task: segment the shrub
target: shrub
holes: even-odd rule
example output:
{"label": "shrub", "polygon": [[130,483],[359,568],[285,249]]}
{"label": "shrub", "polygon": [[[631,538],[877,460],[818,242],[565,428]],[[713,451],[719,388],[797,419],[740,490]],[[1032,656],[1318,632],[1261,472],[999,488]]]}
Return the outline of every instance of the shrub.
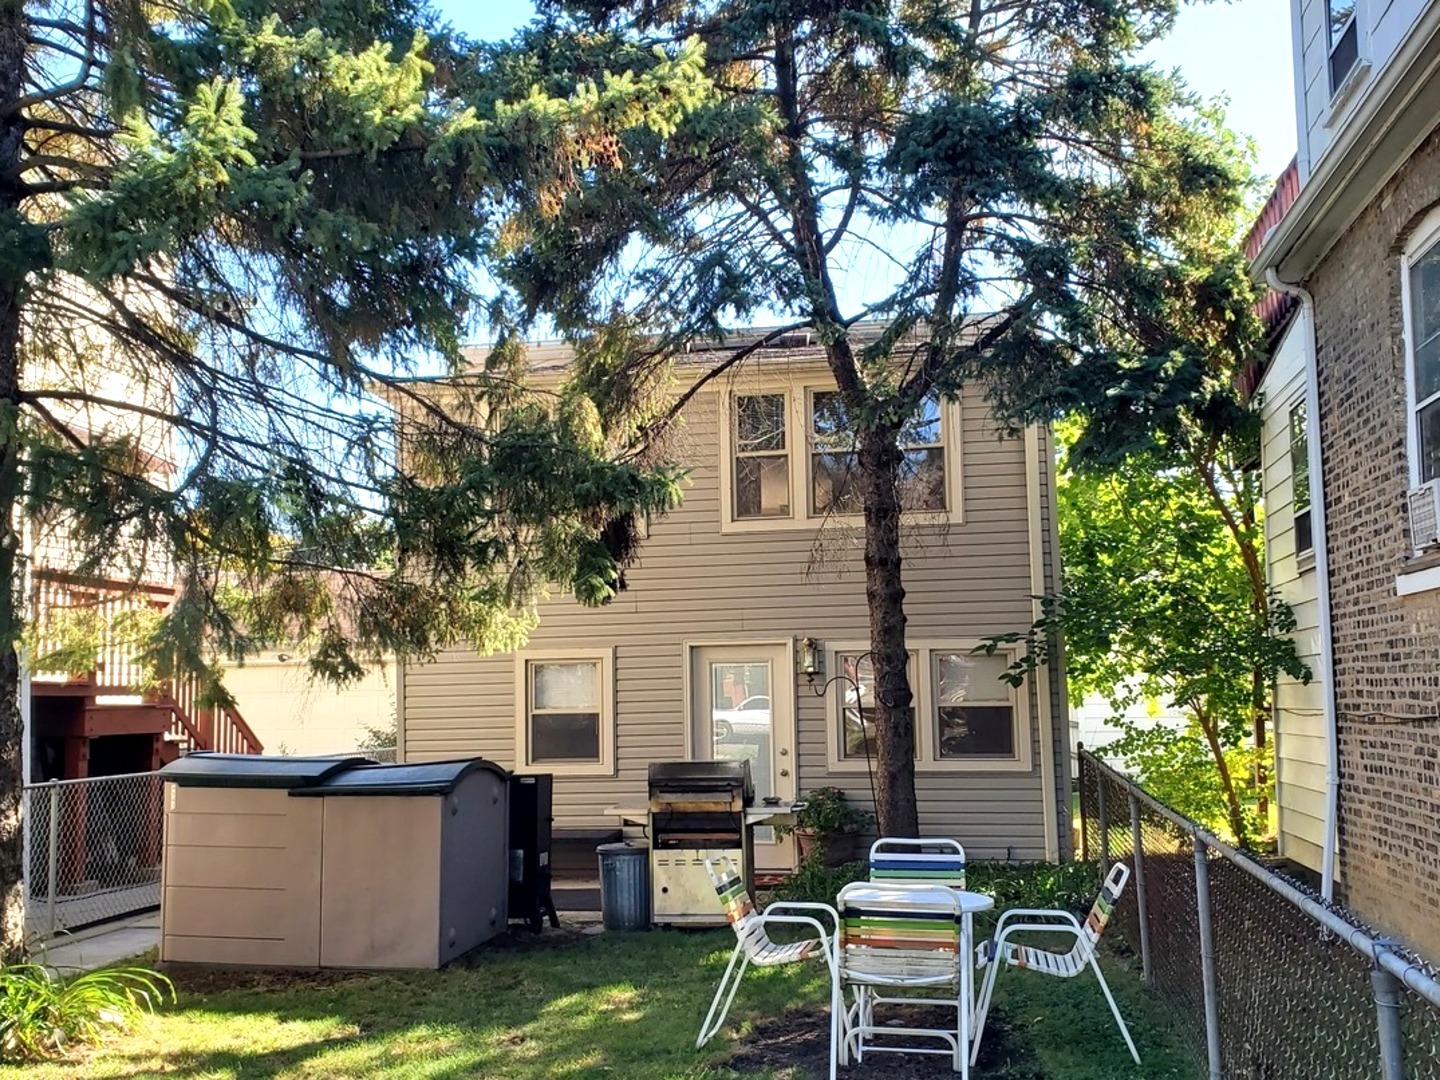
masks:
{"label": "shrub", "polygon": [[[996,913],[1012,907],[1058,908],[1082,914],[1090,907],[1098,891],[1097,871],[1094,864],[1077,862],[1056,864],[1042,862],[1010,863],[995,861],[973,861],[967,864],[967,889],[994,896]],[[859,860],[833,868],[825,867],[821,858],[811,857],[801,862],[795,873],[774,890],[773,899],[833,904],[841,888],[850,882],[867,880],[868,862]]]}
{"label": "shrub", "polygon": [[59,977],[40,964],[17,964],[0,967],[0,1060],[23,1061],[64,1055],[72,1046],[97,1043],[109,1032],[126,1029],[167,999],[174,1000],[174,987],[165,976],[144,968],[115,968],[98,970],[67,979]]}

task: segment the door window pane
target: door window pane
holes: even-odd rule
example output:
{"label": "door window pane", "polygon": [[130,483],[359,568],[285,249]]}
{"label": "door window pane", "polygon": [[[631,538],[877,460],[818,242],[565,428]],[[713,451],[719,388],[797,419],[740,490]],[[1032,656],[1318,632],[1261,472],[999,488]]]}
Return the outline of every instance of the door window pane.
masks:
{"label": "door window pane", "polygon": [[[722,662],[710,664],[711,711],[710,720],[710,740],[715,760],[748,761],[757,800],[776,794],[773,771],[773,714],[771,696],[771,672],[769,663]],[[756,841],[773,842],[773,828],[756,828]]]}
{"label": "door window pane", "polygon": [[531,763],[552,762],[599,761],[601,730],[600,687],[601,680],[600,665],[594,661],[576,662],[533,662],[529,664],[530,677],[529,758]]}
{"label": "door window pane", "polygon": [[934,684],[936,704],[936,743],[940,759],[963,759],[969,757],[1015,757],[1015,713],[1012,690],[1000,677],[1010,664],[1008,656],[959,653],[936,653],[934,659]]}

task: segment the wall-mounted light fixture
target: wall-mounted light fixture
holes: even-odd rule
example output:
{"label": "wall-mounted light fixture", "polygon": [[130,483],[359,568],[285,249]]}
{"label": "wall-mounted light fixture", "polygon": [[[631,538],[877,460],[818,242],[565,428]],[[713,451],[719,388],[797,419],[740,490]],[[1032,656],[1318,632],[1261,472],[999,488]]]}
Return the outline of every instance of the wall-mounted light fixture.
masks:
{"label": "wall-mounted light fixture", "polygon": [[797,668],[798,672],[805,675],[810,683],[814,683],[816,676],[823,676],[824,670],[823,653],[817,640],[811,637],[802,637],[798,643],[797,662]]}

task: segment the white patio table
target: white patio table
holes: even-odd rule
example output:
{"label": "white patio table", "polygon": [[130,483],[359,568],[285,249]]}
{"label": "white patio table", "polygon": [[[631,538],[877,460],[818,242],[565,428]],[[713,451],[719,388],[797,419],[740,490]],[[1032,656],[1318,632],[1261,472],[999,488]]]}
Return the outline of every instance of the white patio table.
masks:
{"label": "white patio table", "polygon": [[[840,982],[857,986],[855,1017],[844,1037],[847,1050],[853,1038],[858,1060],[865,1049],[883,1051],[901,1048],[864,1045],[866,1033],[922,1034],[953,1041],[955,1070],[968,1080],[972,1017],[975,1005],[973,915],[994,908],[994,898],[985,894],[949,888],[944,885],[888,881],[854,883],[843,888],[837,901],[842,923]],[[948,999],[881,997],[872,993],[877,988],[912,988],[954,986],[953,967],[947,976],[943,941],[929,942],[925,931],[908,931],[904,924],[913,920],[919,925],[957,919],[961,923],[958,943],[952,929],[948,940],[958,947],[958,982],[953,1003],[958,1015],[957,1031],[947,1033],[938,1029],[878,1028],[870,1024],[870,1008],[876,1003],[906,1003],[953,1004]],[[933,1053],[942,1051],[912,1048],[916,1052]]]}

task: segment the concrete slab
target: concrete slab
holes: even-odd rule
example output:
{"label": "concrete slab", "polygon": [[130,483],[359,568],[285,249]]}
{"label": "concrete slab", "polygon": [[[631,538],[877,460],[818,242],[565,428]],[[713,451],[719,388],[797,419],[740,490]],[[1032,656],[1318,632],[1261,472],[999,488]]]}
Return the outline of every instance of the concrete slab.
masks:
{"label": "concrete slab", "polygon": [[62,937],[46,944],[38,950],[35,959],[60,974],[73,974],[93,970],[131,959],[158,947],[160,934],[158,913],[151,913],[140,918],[68,938]]}

